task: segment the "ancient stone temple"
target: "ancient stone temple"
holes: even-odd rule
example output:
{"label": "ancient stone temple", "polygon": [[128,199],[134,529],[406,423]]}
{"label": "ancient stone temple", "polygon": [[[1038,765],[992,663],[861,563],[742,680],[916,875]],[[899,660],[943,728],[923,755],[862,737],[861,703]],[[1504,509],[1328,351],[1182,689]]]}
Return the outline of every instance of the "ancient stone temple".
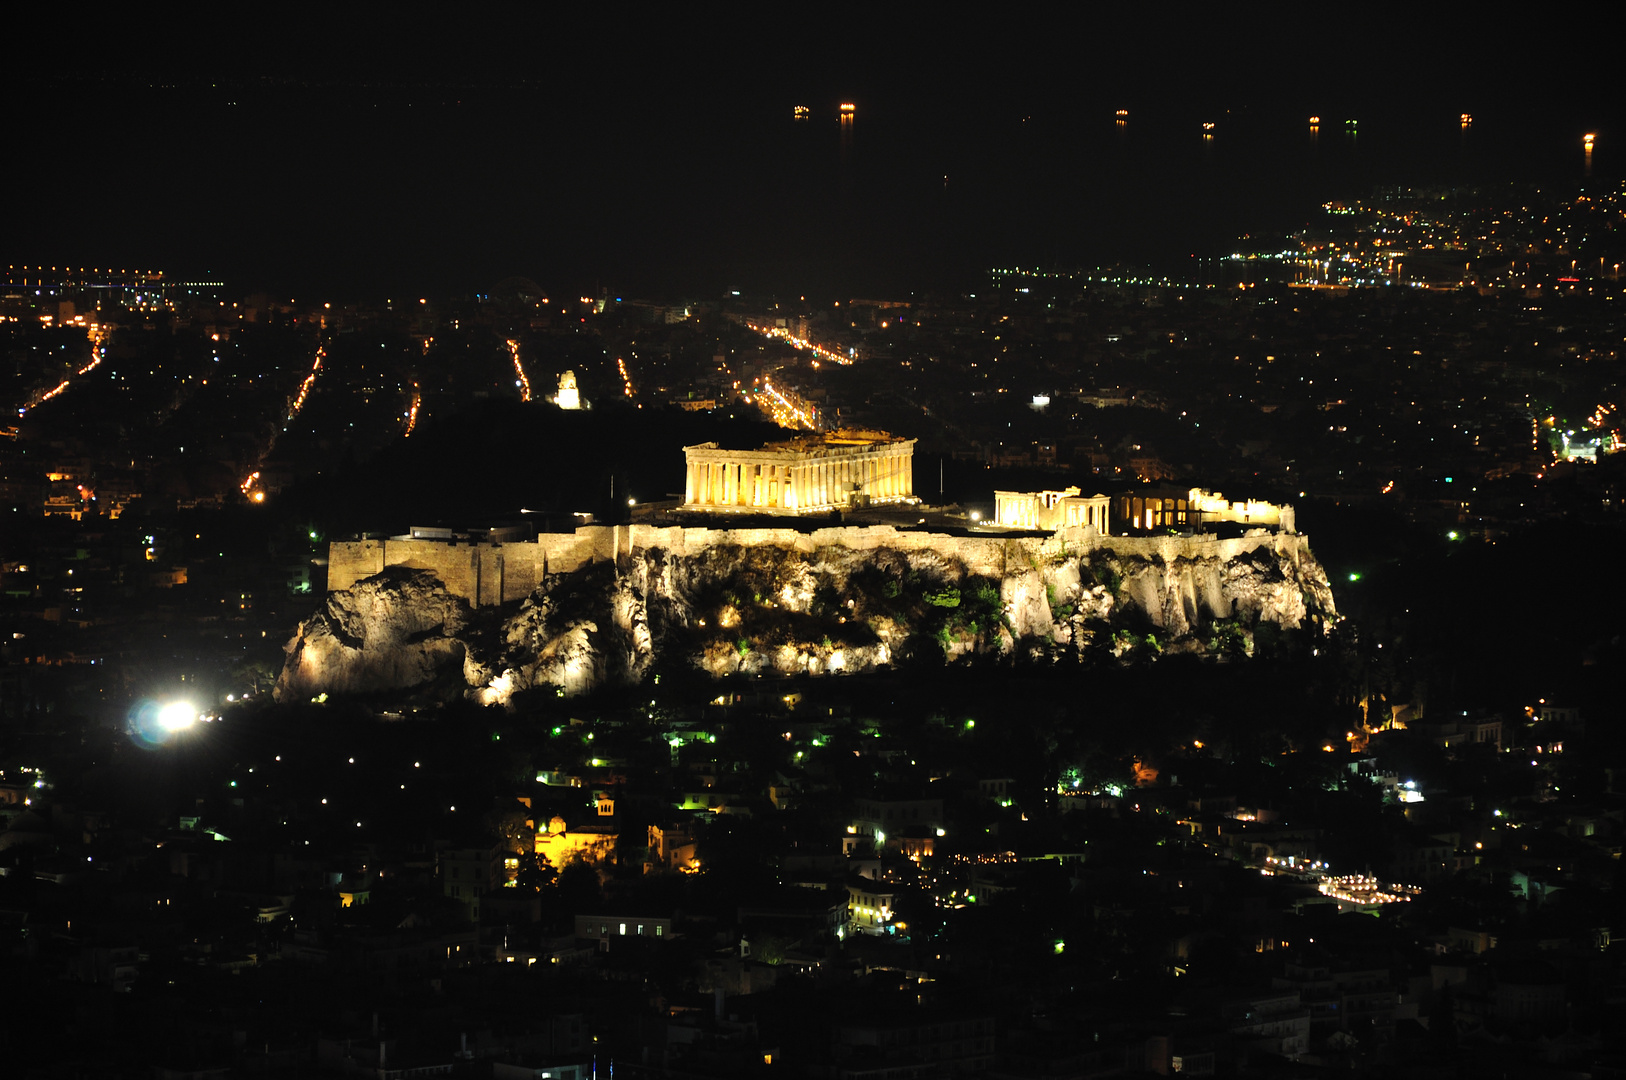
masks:
{"label": "ancient stone temple", "polygon": [[1110,534],[1109,520],[1110,496],[1104,495],[1084,496],[1078,487],[1070,486],[1064,489],[1029,492],[995,491],[996,510],[993,524],[1014,528],[1052,530],[1071,527],[1087,526],[1104,535]]}
{"label": "ancient stone temple", "polygon": [[715,442],[686,447],[685,509],[801,514],[878,505],[916,502],[912,484],[912,457],[915,441],[877,431],[844,429],[820,434],[805,434],[752,449],[725,449]]}

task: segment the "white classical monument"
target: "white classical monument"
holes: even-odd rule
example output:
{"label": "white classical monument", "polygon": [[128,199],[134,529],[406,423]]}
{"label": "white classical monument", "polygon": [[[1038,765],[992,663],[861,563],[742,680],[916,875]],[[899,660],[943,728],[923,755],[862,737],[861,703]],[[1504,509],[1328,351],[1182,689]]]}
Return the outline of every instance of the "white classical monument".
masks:
{"label": "white classical monument", "polygon": [[826,433],[803,435],[750,450],[727,449],[714,442],[685,447],[687,470],[684,509],[800,514],[879,505],[918,502],[913,493],[912,458],[915,441],[872,430],[844,429]]}
{"label": "white classical monument", "polygon": [[1083,496],[1079,487],[1069,485],[1066,489],[1031,492],[995,491],[996,507],[994,524],[1012,528],[1053,530],[1066,527],[1091,526],[1104,536],[1109,534],[1109,514],[1111,497],[1106,495]]}
{"label": "white classical monument", "polygon": [[576,377],[573,370],[567,370],[559,376],[557,395],[554,401],[560,409],[575,410],[582,408]]}

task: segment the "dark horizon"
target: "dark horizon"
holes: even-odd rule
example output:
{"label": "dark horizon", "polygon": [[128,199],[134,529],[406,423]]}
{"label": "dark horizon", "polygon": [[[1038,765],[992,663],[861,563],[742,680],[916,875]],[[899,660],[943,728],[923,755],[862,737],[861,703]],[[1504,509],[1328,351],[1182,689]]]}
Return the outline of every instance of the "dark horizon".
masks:
{"label": "dark horizon", "polygon": [[[54,58],[50,42],[11,71],[7,95],[32,119],[25,167],[10,176],[11,205],[33,208],[12,223],[8,264],[139,265],[226,280],[231,290],[336,300],[479,292],[515,275],[570,296],[598,290],[661,299],[707,298],[732,289],[834,297],[964,287],[991,265],[1175,265],[1180,257],[1222,253],[1240,233],[1296,228],[1323,199],[1365,196],[1376,184],[1581,182],[1581,133],[1599,132],[1593,181],[1618,178],[1612,134],[1617,97],[1592,91],[1603,75],[1570,45],[1543,50],[1543,30],[1515,42],[1441,16],[1411,22],[1405,39],[1322,21],[1187,19],[1170,31],[1124,19],[968,31],[893,17],[832,26],[709,26],[669,19],[615,32],[582,17],[509,20],[326,20],[308,34],[244,25],[128,27]],[[836,121],[840,101],[858,105],[850,139]],[[1127,131],[1114,130],[1114,109],[1130,109]],[[1324,117],[1313,152],[1306,118]],[[812,119],[794,124],[792,105],[808,105]],[[1459,113],[1475,117],[1465,141]],[[1360,120],[1353,145],[1343,126]]]}

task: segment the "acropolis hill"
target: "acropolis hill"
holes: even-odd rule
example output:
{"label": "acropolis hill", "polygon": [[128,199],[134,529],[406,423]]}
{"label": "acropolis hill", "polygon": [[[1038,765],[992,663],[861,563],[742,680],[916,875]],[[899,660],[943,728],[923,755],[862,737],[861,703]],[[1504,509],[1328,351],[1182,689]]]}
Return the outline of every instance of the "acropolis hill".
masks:
{"label": "acropolis hill", "polygon": [[[1078,490],[999,494],[1000,514],[1021,522],[932,529],[895,524],[826,524],[828,517],[798,518],[799,506],[855,505],[874,477],[893,484],[885,498],[912,501],[907,442],[887,440],[859,444],[877,465],[852,470],[838,455],[824,474],[771,471],[785,462],[736,460],[697,478],[693,454],[681,523],[588,524],[564,532],[415,530],[405,536],[331,543],[327,603],[289,644],[280,695],[432,689],[504,704],[516,693],[545,687],[568,693],[644,678],[657,660],[690,663],[713,674],[853,674],[904,661],[951,664],[1092,662],[1151,650],[1248,652],[1257,627],[1322,628],[1337,617],[1328,581],[1286,507],[1236,502],[1202,491],[1083,497]],[[784,500],[768,518],[740,518],[744,500]],[[725,510],[693,513],[717,492],[738,501]],[[1198,530],[1227,521],[1234,536]]]}

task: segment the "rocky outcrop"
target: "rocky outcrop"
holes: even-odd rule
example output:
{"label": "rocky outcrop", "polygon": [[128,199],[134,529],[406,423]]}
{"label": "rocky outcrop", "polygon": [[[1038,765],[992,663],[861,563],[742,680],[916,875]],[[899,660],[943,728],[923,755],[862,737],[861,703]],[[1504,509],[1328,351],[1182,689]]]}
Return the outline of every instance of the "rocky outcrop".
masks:
{"label": "rocky outcrop", "polygon": [[1213,647],[1218,629],[1245,645],[1261,622],[1291,629],[1324,626],[1336,617],[1331,588],[1302,535],[1262,533],[1224,540],[1186,537],[1098,538],[1086,546],[1012,544],[995,558],[981,537],[975,561],[959,557],[951,543],[906,548],[744,543],[725,533],[713,544],[688,543],[680,550],[638,546],[565,573],[549,574],[531,596],[501,607],[474,609],[442,587],[432,570],[388,570],[334,593],[289,643],[278,695],[295,700],[319,694],[441,688],[495,704],[536,689],[573,695],[602,685],[638,682],[659,665],[685,665],[712,674],[788,675],[863,672],[901,663],[1045,663],[1107,661],[1151,637],[1162,648],[1201,652]]}
{"label": "rocky outcrop", "polygon": [[285,663],[276,691],[279,700],[301,700],[322,693],[361,694],[419,688],[461,673],[467,649],[465,638],[471,615],[467,602],[448,593],[432,572],[391,569],[329,596],[322,610],[304,622],[285,650]]}

